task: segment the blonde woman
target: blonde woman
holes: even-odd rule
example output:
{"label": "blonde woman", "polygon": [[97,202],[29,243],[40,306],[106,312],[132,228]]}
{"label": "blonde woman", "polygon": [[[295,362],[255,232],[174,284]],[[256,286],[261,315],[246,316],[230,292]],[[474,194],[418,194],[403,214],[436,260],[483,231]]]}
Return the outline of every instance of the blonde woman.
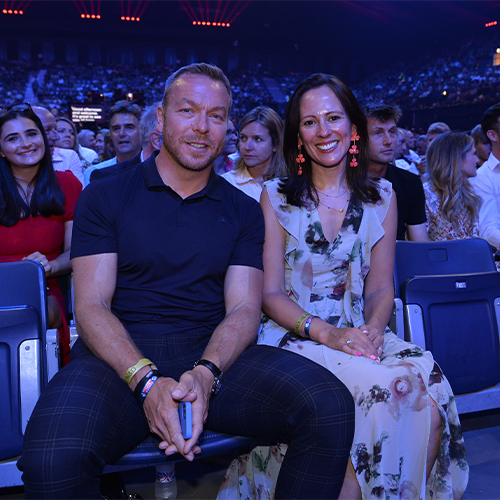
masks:
{"label": "blonde woman", "polygon": [[477,157],[473,137],[462,133],[447,132],[434,139],[427,151],[427,161],[429,176],[429,180],[424,183],[424,189],[426,200],[427,227],[430,241],[437,241],[469,238],[478,236],[478,212],[482,201],[474,192],[468,178],[476,177],[477,163]]}
{"label": "blonde woman", "polygon": [[224,173],[222,177],[249,196],[259,202],[264,181],[284,175],[284,159],[282,150],[283,132],[284,128],[283,121],[275,111],[267,107],[261,106],[255,108],[245,115],[240,124],[240,130],[239,149],[240,157],[236,163],[234,170]]}

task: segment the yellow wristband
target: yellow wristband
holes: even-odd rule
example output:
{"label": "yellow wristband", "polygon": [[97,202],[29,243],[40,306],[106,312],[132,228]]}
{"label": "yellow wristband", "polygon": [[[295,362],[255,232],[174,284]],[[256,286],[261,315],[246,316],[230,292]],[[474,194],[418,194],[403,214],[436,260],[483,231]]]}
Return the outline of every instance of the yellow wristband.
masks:
{"label": "yellow wristband", "polygon": [[156,370],[157,369],[153,362],[146,358],[142,358],[133,366],[129,368],[126,372],[124,379],[128,386],[130,386],[130,383],[135,374],[142,368],[146,366],[151,365],[154,370]]}
{"label": "yellow wristband", "polygon": [[299,317],[295,325],[295,333],[300,336],[300,329],[302,325],[310,315],[309,313],[305,313]]}

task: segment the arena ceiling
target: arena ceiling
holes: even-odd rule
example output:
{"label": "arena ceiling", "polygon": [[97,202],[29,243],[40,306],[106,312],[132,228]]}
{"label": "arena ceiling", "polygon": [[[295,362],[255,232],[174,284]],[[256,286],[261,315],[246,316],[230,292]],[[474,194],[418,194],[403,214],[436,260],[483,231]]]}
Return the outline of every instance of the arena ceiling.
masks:
{"label": "arena ceiling", "polygon": [[[103,0],[64,0],[54,1],[0,0],[0,5],[28,4],[23,16],[0,15],[1,37],[75,37],[99,39],[121,39],[147,41],[189,42],[195,44],[263,49],[270,47],[285,51],[299,51],[303,57],[329,55],[334,52],[343,57],[359,60],[360,64],[374,61],[383,68],[400,59],[414,59],[464,41],[473,36],[484,36],[500,38],[500,25],[485,29],[486,23],[500,19],[500,1],[458,1],[412,0],[386,1],[369,0],[347,1],[340,0],[276,1],[261,0],[245,1],[206,0],[196,1],[157,0],[138,2]],[[192,25],[193,17],[187,14],[187,4],[194,6],[208,6],[211,12],[226,7],[240,13],[233,21],[230,28]],[[132,4],[132,11],[142,12],[140,22],[128,22],[119,20],[126,4]],[[84,5],[90,10],[90,4],[99,5],[101,20],[81,19],[80,14]]]}

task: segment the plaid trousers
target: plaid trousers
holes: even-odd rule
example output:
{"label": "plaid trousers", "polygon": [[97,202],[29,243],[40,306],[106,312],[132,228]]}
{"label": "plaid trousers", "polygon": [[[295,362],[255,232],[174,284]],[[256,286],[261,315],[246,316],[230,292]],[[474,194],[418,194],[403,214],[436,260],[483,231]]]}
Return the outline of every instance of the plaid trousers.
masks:
{"label": "plaid trousers", "polygon": [[[256,437],[267,443],[286,442],[289,446],[279,476],[276,489],[276,499],[336,498],[341,490],[354,431],[354,414],[353,399],[349,392],[335,376],[315,363],[296,354],[272,347],[253,345],[245,351],[223,377],[221,390],[211,400],[205,428],[230,434]],[[21,461],[26,498],[100,498],[99,475],[107,463],[113,463],[145,439],[150,433],[144,413],[135,400],[131,391],[111,367],[90,353],[79,339],[72,350],[72,361],[53,378],[39,400],[27,427]],[[155,362],[163,375],[178,379],[203,353],[204,345],[195,346],[183,338],[131,335],[145,356]]]}

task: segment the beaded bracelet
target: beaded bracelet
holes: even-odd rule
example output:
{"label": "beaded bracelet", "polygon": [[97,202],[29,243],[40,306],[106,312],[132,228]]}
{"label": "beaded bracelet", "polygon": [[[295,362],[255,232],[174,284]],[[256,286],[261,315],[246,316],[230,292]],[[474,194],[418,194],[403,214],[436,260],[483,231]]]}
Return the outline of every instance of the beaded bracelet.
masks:
{"label": "beaded bracelet", "polygon": [[309,313],[305,313],[299,317],[295,325],[295,331],[296,335],[300,336],[300,329],[305,320],[310,316]]}
{"label": "beaded bracelet", "polygon": [[134,396],[142,408],[147,395],[158,378],[162,377],[161,373],[157,370],[151,370],[141,379],[134,390]]}

